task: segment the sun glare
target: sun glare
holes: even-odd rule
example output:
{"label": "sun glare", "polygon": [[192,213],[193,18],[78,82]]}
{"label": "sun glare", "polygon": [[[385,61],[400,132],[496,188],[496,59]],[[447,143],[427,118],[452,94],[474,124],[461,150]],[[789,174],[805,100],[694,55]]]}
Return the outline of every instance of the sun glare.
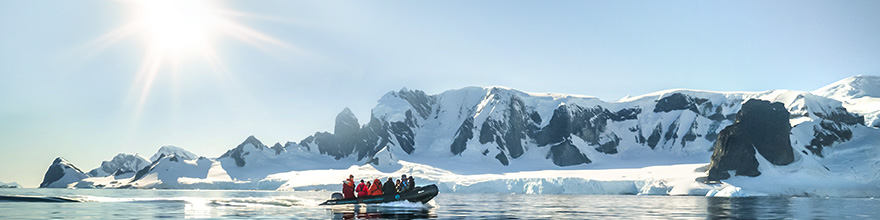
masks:
{"label": "sun glare", "polygon": [[[88,45],[96,45],[99,51],[123,39],[136,36],[144,40],[145,52],[129,97],[130,100],[137,100],[135,115],[136,122],[156,78],[161,75],[176,77],[182,66],[191,64],[200,60],[209,66],[213,75],[224,74],[226,71],[218,53],[218,38],[233,38],[261,49],[294,49],[284,43],[244,25],[238,23],[233,20],[236,16],[250,16],[225,8],[219,1],[209,0],[121,0],[133,9],[132,20],[125,25],[108,33]],[[274,47],[265,47],[270,44]],[[217,76],[222,79],[226,77]]]}
{"label": "sun glare", "polygon": [[153,46],[177,53],[187,50],[199,50],[199,47],[210,44],[208,37],[216,32],[217,26],[223,23],[218,11],[211,5],[209,1],[195,0],[145,0],[138,2],[141,8],[139,20],[142,29],[146,31],[148,38]]}

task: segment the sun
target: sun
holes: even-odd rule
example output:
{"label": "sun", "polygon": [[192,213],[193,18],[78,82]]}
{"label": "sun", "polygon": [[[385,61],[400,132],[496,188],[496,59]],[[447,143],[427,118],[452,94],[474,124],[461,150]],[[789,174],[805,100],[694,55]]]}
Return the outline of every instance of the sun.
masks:
{"label": "sun", "polygon": [[143,39],[144,52],[140,67],[136,72],[136,76],[129,95],[129,100],[137,100],[133,120],[137,121],[157,77],[164,76],[177,77],[185,65],[196,65],[202,62],[208,65],[218,80],[222,80],[227,72],[218,53],[218,39],[227,38],[235,39],[263,50],[296,50],[283,42],[239,23],[235,19],[245,17],[260,17],[234,11],[226,7],[216,0],[119,0],[131,9],[129,20],[122,26],[100,37],[87,45],[98,47],[94,50],[99,51],[119,42],[124,39],[133,38]]}
{"label": "sun", "polygon": [[142,0],[137,2],[139,10],[136,22],[145,33],[151,44],[164,50],[176,53],[183,52],[197,52],[210,44],[210,37],[216,33],[218,28],[225,22],[217,5],[211,4],[217,1],[193,0]]}

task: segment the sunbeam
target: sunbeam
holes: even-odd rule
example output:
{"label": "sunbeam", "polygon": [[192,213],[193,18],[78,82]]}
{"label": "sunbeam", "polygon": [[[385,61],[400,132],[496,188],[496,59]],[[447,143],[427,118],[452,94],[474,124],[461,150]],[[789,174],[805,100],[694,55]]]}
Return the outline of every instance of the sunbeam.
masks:
{"label": "sunbeam", "polygon": [[183,66],[191,64],[192,58],[198,58],[208,66],[221,85],[225,85],[227,70],[217,51],[217,38],[232,38],[262,50],[267,51],[280,49],[295,52],[301,52],[279,40],[232,20],[236,17],[244,17],[250,15],[225,8],[219,1],[199,0],[131,0],[122,2],[130,6],[135,12],[131,20],[121,27],[102,36],[86,45],[100,51],[127,38],[136,37],[144,39],[145,52],[127,99],[135,102],[133,121],[138,121],[158,77],[167,76],[172,78],[175,93],[177,93],[177,75],[184,74]]}

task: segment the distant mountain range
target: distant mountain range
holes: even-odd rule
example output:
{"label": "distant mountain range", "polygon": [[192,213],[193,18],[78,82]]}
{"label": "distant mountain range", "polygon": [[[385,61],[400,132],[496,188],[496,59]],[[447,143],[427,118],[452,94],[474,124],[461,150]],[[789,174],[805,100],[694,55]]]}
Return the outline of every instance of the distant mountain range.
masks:
{"label": "distant mountain range", "polygon": [[318,132],[297,142],[277,143],[269,147],[253,136],[216,158],[200,157],[178,147],[164,147],[148,161],[140,156],[120,154],[86,174],[62,158],[55,159],[40,187],[188,188],[273,188],[282,183],[261,181],[268,176],[282,172],[322,169],[344,169],[354,165],[372,164],[376,169],[392,172],[401,167],[398,161],[419,163],[461,174],[475,174],[543,170],[569,170],[623,168],[692,163],[709,163],[721,131],[736,122],[738,113],[746,102],[753,99],[778,103],[788,112],[791,152],[822,164],[826,155],[838,145],[860,139],[876,139],[880,134],[880,76],[853,76],[811,92],[780,90],[757,92],[717,92],[680,89],[667,90],[614,101],[604,101],[594,97],[548,93],[530,93],[502,87],[467,87],[430,95],[418,90],[403,89],[383,95],[364,125],[347,107],[337,115],[333,132]]}

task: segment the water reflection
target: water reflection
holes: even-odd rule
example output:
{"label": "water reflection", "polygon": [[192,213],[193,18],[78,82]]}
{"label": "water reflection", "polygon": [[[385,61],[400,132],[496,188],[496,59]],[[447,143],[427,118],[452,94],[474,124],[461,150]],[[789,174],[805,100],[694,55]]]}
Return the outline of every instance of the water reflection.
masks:
{"label": "water reflection", "polygon": [[421,207],[413,206],[393,206],[371,205],[341,205],[330,208],[334,219],[413,219],[436,218],[437,216],[431,212],[430,207],[425,206]]}
{"label": "water reflection", "polygon": [[792,216],[791,210],[791,198],[783,197],[758,197],[736,198],[723,198],[709,197],[707,210],[709,215],[712,219],[724,219],[728,218],[741,219],[778,219]]}
{"label": "water reflection", "polygon": [[427,205],[416,203],[403,204],[319,206],[328,196],[328,192],[223,191],[165,190],[115,190],[19,189],[15,190],[0,190],[1,195],[63,196],[84,199],[88,202],[67,203],[23,202],[0,202],[0,219],[35,219],[58,218],[87,219],[196,218],[273,219],[422,219],[427,218],[450,219],[880,219],[880,200],[869,198],[764,197],[742,198],[710,198],[698,196],[577,195],[464,194],[440,194]]}
{"label": "water reflection", "polygon": [[708,217],[712,219],[781,219],[785,218],[804,219],[872,219],[880,215],[880,210],[877,209],[877,201],[872,198],[823,198],[801,197],[760,197],[738,198],[711,198],[707,198],[707,209]]}

